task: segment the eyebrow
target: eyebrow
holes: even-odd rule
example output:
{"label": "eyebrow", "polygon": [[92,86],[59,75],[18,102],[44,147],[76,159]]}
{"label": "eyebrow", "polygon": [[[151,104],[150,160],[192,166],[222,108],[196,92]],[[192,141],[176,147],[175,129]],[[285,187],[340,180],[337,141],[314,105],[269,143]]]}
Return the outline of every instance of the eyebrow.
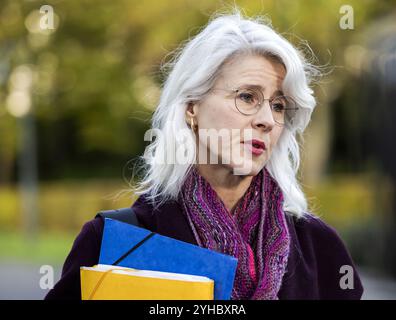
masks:
{"label": "eyebrow", "polygon": [[[252,84],[243,84],[238,87],[246,87],[255,89],[259,89],[263,91],[265,91],[266,88],[261,86],[262,85]],[[278,89],[279,90],[276,90],[273,94],[273,96],[284,95],[283,91]]]}

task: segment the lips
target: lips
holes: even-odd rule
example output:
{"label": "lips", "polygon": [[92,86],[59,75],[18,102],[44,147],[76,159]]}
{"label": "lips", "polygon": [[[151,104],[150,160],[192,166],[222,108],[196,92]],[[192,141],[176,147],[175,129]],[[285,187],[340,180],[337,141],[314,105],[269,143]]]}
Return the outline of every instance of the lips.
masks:
{"label": "lips", "polygon": [[263,153],[266,149],[265,143],[263,141],[256,139],[252,139],[254,140],[246,141],[243,143],[248,146],[251,151],[254,155],[259,155]]}
{"label": "lips", "polygon": [[266,148],[265,143],[263,141],[255,139],[254,139],[250,142],[252,145],[252,146],[258,149],[262,149],[265,150]]}

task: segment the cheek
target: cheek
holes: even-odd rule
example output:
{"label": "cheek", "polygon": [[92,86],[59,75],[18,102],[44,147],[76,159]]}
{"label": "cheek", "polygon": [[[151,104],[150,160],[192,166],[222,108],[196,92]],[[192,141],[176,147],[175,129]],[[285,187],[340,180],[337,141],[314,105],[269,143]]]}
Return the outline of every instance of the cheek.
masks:
{"label": "cheek", "polygon": [[279,141],[281,135],[283,131],[283,128],[281,127],[274,127],[270,135],[271,145],[271,151],[276,146]]}
{"label": "cheek", "polygon": [[211,98],[206,100],[200,105],[197,118],[199,127],[203,129],[235,129],[243,127],[243,123],[239,120],[239,113],[235,112],[230,104],[232,102],[222,99]]}

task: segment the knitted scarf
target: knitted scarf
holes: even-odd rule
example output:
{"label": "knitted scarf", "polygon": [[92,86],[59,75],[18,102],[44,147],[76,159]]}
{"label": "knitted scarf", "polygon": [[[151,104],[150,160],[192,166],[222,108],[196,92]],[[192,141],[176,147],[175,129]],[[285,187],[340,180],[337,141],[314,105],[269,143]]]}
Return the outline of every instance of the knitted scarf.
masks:
{"label": "knitted scarf", "polygon": [[187,217],[195,238],[199,246],[236,257],[238,262],[231,298],[232,300],[249,299],[255,300],[278,299],[277,295],[280,288],[285,271],[289,252],[290,240],[285,214],[282,209],[283,195],[277,183],[270,175],[265,167],[257,175],[253,177],[250,185],[231,213],[226,209],[224,204],[210,185],[199,173],[194,165],[189,172],[179,195],[178,201]]}

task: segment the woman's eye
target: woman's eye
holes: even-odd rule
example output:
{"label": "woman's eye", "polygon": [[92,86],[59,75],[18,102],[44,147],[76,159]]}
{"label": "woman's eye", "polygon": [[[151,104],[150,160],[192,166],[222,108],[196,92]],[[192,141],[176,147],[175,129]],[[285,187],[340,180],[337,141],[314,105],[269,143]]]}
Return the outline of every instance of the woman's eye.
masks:
{"label": "woman's eye", "polygon": [[249,93],[245,93],[243,92],[239,94],[239,99],[243,101],[244,102],[249,103],[253,103],[255,102],[255,98],[253,94]]}
{"label": "woman's eye", "polygon": [[274,103],[272,106],[274,111],[279,112],[283,112],[285,110],[285,106],[283,104],[279,103]]}

